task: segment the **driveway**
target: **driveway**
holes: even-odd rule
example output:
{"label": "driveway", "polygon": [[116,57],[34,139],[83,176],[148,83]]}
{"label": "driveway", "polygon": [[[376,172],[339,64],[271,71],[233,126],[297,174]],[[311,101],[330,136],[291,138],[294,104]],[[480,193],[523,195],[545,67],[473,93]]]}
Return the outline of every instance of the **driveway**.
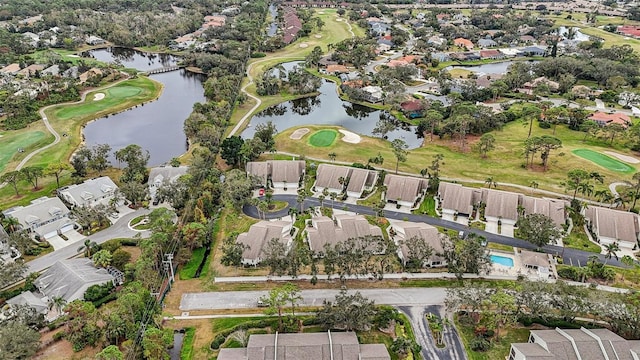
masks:
{"label": "driveway", "polygon": [[[90,236],[88,238],[98,244],[101,244],[111,239],[120,238],[131,238],[140,233],[142,237],[147,237],[151,234],[148,231],[140,232],[132,230],[127,226],[130,220],[138,216],[147,214],[151,211],[147,209],[139,209],[120,218],[115,224],[108,228]],[[60,260],[71,258],[77,255],[78,246],[67,246],[61,249],[27,262],[28,268],[27,274],[35,272],[41,272]]]}
{"label": "driveway", "polygon": [[422,348],[421,353],[424,360],[465,360],[467,359],[465,350],[456,328],[452,324],[444,325],[444,348],[438,348],[426,320],[426,313],[433,313],[443,318],[444,314],[444,305],[433,305],[429,306],[401,306],[397,308],[409,318],[417,340],[419,344]]}
{"label": "driveway", "polygon": [[[268,291],[235,291],[228,292],[185,293],[182,297],[179,309],[183,311],[202,310],[256,308],[256,303],[259,298],[267,295]],[[411,306],[440,305],[444,303],[445,297],[445,288],[409,288],[407,289],[357,289],[363,296],[373,301],[377,304]],[[340,290],[302,290],[301,294],[303,298],[301,306],[322,306],[324,300],[333,300]]]}

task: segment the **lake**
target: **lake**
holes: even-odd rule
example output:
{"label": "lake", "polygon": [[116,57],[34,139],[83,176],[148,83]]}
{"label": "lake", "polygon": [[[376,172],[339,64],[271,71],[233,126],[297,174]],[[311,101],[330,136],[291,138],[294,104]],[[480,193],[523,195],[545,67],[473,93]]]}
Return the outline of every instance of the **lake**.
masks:
{"label": "lake", "polygon": [[[514,62],[512,61],[503,61],[499,62],[484,64],[470,66],[454,65],[446,67],[444,70],[459,69],[467,70],[473,72],[477,74],[506,74],[510,65]],[[536,63],[539,61],[529,61],[529,63]]]}
{"label": "lake", "polygon": [[[397,122],[398,129],[387,134],[387,140],[401,139],[405,141],[411,149],[417,148],[422,145],[423,139],[417,138],[414,126],[410,126],[403,122],[396,120],[385,112],[364,106],[355,104],[341,100],[338,95],[335,83],[325,80],[319,90],[319,95],[286,102],[269,108],[253,116],[248,127],[240,134],[244,138],[250,138],[254,135],[256,126],[262,123],[272,122],[280,132],[288,128],[305,125],[331,125],[340,126],[351,131],[362,135],[373,136],[372,132],[382,113],[387,115]],[[284,64],[286,68],[291,68],[292,64]]]}
{"label": "lake", "polygon": [[[182,155],[187,149],[187,141],[183,129],[184,120],[191,114],[194,103],[205,101],[204,90],[202,83],[204,76],[183,70],[169,72],[151,75],[152,79],[162,83],[164,87],[162,94],[157,100],[108,117],[101,118],[87,124],[83,131],[87,146],[106,143],[115,151],[130,144],[136,144],[150,152],[149,166],[156,166],[167,162],[173,158]],[[116,48],[92,50],[87,54],[103,62],[118,62],[127,67],[144,71],[177,64],[178,58],[171,55],[145,53],[130,49]]]}

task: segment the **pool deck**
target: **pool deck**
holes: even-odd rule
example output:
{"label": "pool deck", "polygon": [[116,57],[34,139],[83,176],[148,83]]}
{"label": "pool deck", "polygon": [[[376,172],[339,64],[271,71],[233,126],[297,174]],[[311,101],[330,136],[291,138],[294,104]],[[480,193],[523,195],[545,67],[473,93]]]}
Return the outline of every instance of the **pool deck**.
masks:
{"label": "pool deck", "polygon": [[[489,251],[490,255],[512,258],[514,265],[515,266],[511,267],[492,262],[492,267],[489,275],[508,276],[517,276],[521,275],[533,280],[541,280],[541,275],[536,270],[532,269],[526,268],[522,261],[518,248],[515,248],[513,253],[505,251],[495,250],[493,249]],[[549,266],[549,272],[550,278],[557,278],[557,272],[555,263],[551,263]]]}

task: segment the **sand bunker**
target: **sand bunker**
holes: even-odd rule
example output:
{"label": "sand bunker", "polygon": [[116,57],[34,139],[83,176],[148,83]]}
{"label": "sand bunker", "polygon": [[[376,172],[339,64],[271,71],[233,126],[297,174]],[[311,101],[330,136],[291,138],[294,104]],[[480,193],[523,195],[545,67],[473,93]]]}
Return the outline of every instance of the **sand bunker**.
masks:
{"label": "sand bunker", "polygon": [[612,156],[620,160],[628,163],[635,164],[640,163],[640,160],[637,159],[631,156],[625,155],[610,151],[604,151],[604,153],[610,156]]}
{"label": "sand bunker", "polygon": [[319,34],[316,34],[314,37],[319,39],[320,38],[323,36]]}
{"label": "sand bunker", "polygon": [[340,129],[339,132],[343,134],[344,136],[342,139],[343,141],[348,143],[357,144],[361,142],[361,138],[359,135],[349,131]]}
{"label": "sand bunker", "polygon": [[336,21],[339,22],[344,21],[340,18],[337,18]]}
{"label": "sand bunker", "polygon": [[96,93],[95,95],[94,93],[94,97],[93,101],[97,101],[101,100],[105,98],[105,94],[103,93]]}
{"label": "sand bunker", "polygon": [[290,139],[297,140],[299,140],[310,131],[308,128],[301,128],[296,130],[290,135]]}
{"label": "sand bunker", "polygon": [[309,45],[305,43],[303,43],[298,46],[301,48],[307,48]]}

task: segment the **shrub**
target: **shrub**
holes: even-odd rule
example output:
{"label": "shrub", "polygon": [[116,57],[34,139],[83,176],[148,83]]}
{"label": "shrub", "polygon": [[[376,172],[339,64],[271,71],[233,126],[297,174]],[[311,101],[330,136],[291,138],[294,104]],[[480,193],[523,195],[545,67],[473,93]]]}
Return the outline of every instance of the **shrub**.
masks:
{"label": "shrub", "polygon": [[266,54],[261,52],[255,52],[250,55],[251,58],[262,58],[266,56]]}
{"label": "shrub", "polygon": [[119,239],[113,239],[107,241],[101,245],[100,244],[100,249],[103,250],[107,250],[111,252],[112,254],[122,246],[121,240]]}
{"label": "shrub", "polygon": [[108,295],[109,295],[114,288],[113,283],[109,282],[101,285],[94,285],[89,287],[86,291],[84,295],[84,300],[93,302],[99,300]]}
{"label": "shrub", "polygon": [[65,336],[65,332],[63,331],[59,331],[53,335],[53,339],[54,341],[58,341],[64,338]]}
{"label": "shrub", "polygon": [[574,281],[578,281],[579,280],[578,275],[574,267],[567,267],[565,268],[558,269],[558,276],[562,278],[569,279]]}
{"label": "shrub", "polygon": [[470,342],[470,346],[473,351],[484,352],[489,350],[491,346],[491,344],[487,339],[482,336],[477,336]]}
{"label": "shrub", "polygon": [[214,350],[215,350],[219,349],[222,344],[226,341],[226,337],[224,335],[220,334],[216,336],[211,344],[211,348]]}

